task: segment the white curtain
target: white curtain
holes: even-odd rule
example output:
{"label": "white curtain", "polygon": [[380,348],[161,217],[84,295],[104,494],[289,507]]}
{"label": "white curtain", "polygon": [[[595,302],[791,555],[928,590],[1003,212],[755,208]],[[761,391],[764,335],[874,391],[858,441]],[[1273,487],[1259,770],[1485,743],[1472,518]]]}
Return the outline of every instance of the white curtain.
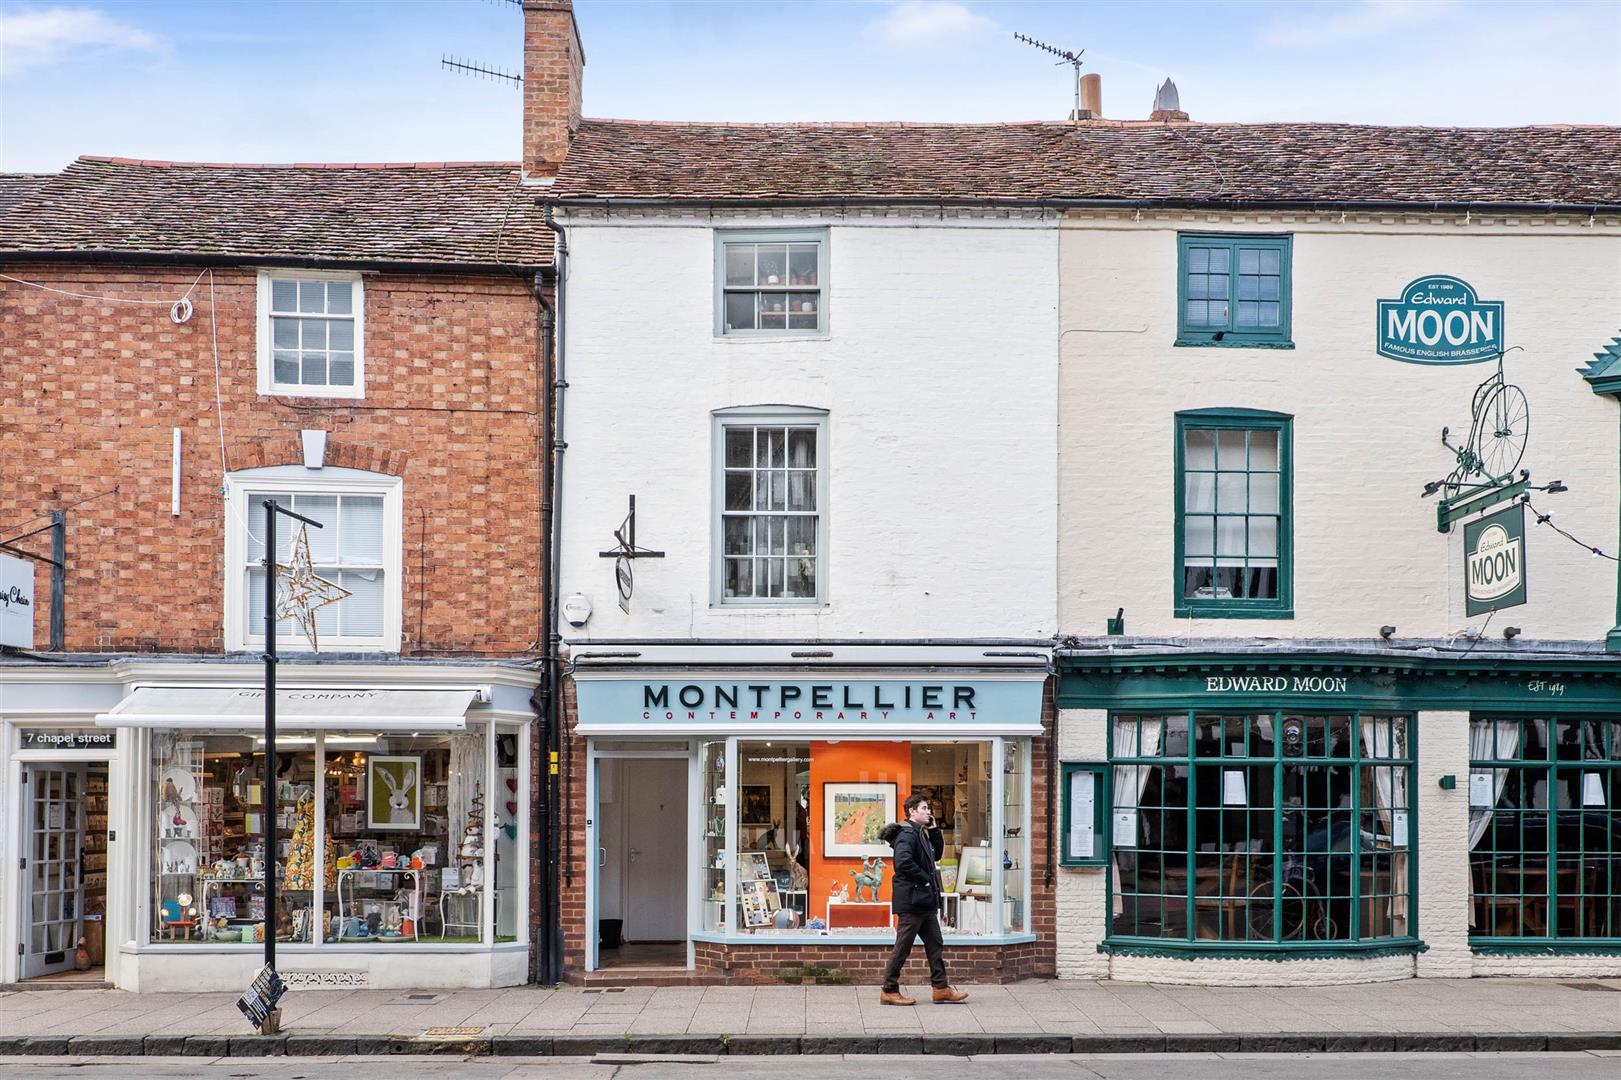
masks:
{"label": "white curtain", "polygon": [[[1520,725],[1516,720],[1473,720],[1470,729],[1470,761],[1513,759],[1517,757]],[[1489,829],[1506,784],[1508,769],[1493,769],[1492,774],[1492,805],[1484,807],[1469,806],[1468,840],[1470,852],[1476,849]],[[1472,929],[1477,926],[1476,905],[1472,902],[1469,907],[1469,924]],[[1475,886],[1471,874],[1471,890]]]}
{"label": "white curtain", "polygon": [[450,736],[450,763],[448,787],[448,831],[442,851],[441,866],[458,866],[461,862],[459,853],[472,810],[472,800],[475,794],[482,794],[486,800],[492,798],[485,780],[486,756],[482,727],[479,732]]}
{"label": "white curtain", "polygon": [[[1116,719],[1112,737],[1112,756],[1117,759],[1132,757],[1152,757],[1159,753],[1164,727],[1164,719],[1155,717]],[[1148,781],[1156,765],[1117,765],[1114,769],[1113,813],[1129,811],[1135,816]],[[1121,872],[1118,854],[1115,863],[1116,886],[1113,907],[1115,914],[1120,914],[1123,908],[1121,898]]]}
{"label": "white curtain", "polygon": [[[1395,725],[1404,721],[1371,717],[1363,719],[1362,738],[1364,759],[1371,759],[1379,817],[1383,832],[1392,839],[1391,865],[1392,919],[1405,921],[1407,914],[1407,852],[1414,841],[1411,818],[1407,806],[1407,767],[1388,763],[1393,755]],[[1397,834],[1398,813],[1400,830]]]}

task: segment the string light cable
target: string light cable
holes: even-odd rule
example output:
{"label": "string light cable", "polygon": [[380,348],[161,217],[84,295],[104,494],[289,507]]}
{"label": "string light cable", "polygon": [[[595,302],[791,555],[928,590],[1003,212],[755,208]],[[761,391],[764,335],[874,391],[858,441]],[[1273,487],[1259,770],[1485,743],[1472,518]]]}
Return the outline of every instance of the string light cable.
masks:
{"label": "string light cable", "polygon": [[[59,288],[1,273],[0,278],[45,292],[88,301],[169,307],[176,322],[184,322],[190,315],[190,296],[202,278],[210,272],[205,268],[178,299],[163,299],[137,298],[87,294]],[[185,317],[178,317],[182,309]]]}
{"label": "string light cable", "polygon": [[1531,511],[1538,526],[1546,525],[1556,533],[1580,547],[1589,551],[1593,557],[1615,562],[1621,562],[1621,558],[1608,554],[1598,547],[1587,543],[1560,527],[1552,521],[1552,513],[1544,513],[1537,509],[1527,497],[1526,505]]}

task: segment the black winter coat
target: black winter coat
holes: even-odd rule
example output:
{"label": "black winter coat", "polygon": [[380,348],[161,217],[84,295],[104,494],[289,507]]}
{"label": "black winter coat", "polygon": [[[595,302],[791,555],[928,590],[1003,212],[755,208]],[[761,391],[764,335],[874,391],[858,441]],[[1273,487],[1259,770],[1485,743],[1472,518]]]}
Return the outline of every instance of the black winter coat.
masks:
{"label": "black winter coat", "polygon": [[942,892],[936,862],[943,854],[944,846],[942,832],[937,828],[926,830],[909,822],[887,824],[880,832],[880,839],[890,844],[893,850],[892,909],[896,914],[930,914],[940,910]]}

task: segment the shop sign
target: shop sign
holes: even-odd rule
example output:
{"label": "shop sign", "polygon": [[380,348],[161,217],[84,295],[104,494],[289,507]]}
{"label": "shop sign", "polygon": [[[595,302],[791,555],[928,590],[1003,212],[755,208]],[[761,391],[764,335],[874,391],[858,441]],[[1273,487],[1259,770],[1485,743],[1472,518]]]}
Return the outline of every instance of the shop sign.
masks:
{"label": "shop sign", "polygon": [[33,631],[34,621],[34,567],[30,561],[0,554],[0,644],[23,649],[32,649],[34,645]]}
{"label": "shop sign", "polygon": [[1350,679],[1344,676],[1312,675],[1247,675],[1214,675],[1205,677],[1204,686],[1205,693],[1236,693],[1240,694],[1289,693],[1317,695],[1344,694],[1350,690]]}
{"label": "shop sign", "polygon": [[111,749],[116,747],[117,729],[95,728],[65,728],[24,728],[19,731],[20,749],[26,750],[43,749],[66,750]]}
{"label": "shop sign", "polygon": [[1527,600],[1523,503],[1468,523],[1464,527],[1464,564],[1466,617],[1525,604]]}
{"label": "shop sign", "polygon": [[1377,300],[1377,350],[1380,355],[1404,362],[1439,365],[1468,364],[1494,359],[1503,351],[1504,304],[1500,301],[1479,301],[1473,287],[1460,279],[1445,275],[1433,275],[1415,279],[1405,287],[1399,300]]}
{"label": "shop sign", "polygon": [[700,731],[780,730],[788,728],[853,732],[875,727],[893,731],[896,727],[1002,729],[1039,731],[1042,679],[967,681],[945,680],[778,681],[746,677],[682,680],[580,679],[578,685],[580,728],[583,732],[669,729],[674,726]]}

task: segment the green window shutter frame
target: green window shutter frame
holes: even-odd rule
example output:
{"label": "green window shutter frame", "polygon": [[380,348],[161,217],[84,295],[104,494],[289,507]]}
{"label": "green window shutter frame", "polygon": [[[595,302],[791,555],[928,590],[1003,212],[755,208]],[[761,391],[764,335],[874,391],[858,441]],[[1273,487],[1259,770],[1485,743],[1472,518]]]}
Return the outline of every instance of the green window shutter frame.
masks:
{"label": "green window shutter frame", "polygon": [[[1177,617],[1257,619],[1293,619],[1292,415],[1259,410],[1227,408],[1184,411],[1176,414],[1174,456],[1175,487],[1174,502],[1173,614]],[[1278,435],[1278,465],[1277,596],[1273,598],[1193,598],[1185,595],[1186,500],[1186,433],[1191,430],[1277,431]]]}
{"label": "green window shutter frame", "polygon": [[[1257,348],[1293,348],[1291,327],[1292,309],[1292,237],[1286,235],[1178,234],[1177,271],[1177,346]],[[1264,278],[1277,277],[1277,298],[1241,295],[1247,287],[1241,283],[1241,266],[1264,253],[1276,253],[1278,274],[1265,273]],[[1243,325],[1240,321],[1240,303],[1278,303],[1277,326]],[[1190,304],[1200,304],[1219,301],[1226,304],[1224,319],[1203,321],[1190,318]],[[1215,253],[1224,253],[1224,271],[1211,273],[1208,260]]]}
{"label": "green window shutter frame", "polygon": [[[1110,787],[1112,768],[1105,762],[1062,762],[1061,767],[1061,830],[1059,846],[1060,865],[1066,867],[1102,867],[1107,865],[1110,858],[1108,824],[1112,797]],[[1093,817],[1094,841],[1092,855],[1083,857],[1076,855],[1071,851],[1069,843],[1072,817],[1071,782],[1072,774],[1087,772],[1094,774],[1093,803]]]}

